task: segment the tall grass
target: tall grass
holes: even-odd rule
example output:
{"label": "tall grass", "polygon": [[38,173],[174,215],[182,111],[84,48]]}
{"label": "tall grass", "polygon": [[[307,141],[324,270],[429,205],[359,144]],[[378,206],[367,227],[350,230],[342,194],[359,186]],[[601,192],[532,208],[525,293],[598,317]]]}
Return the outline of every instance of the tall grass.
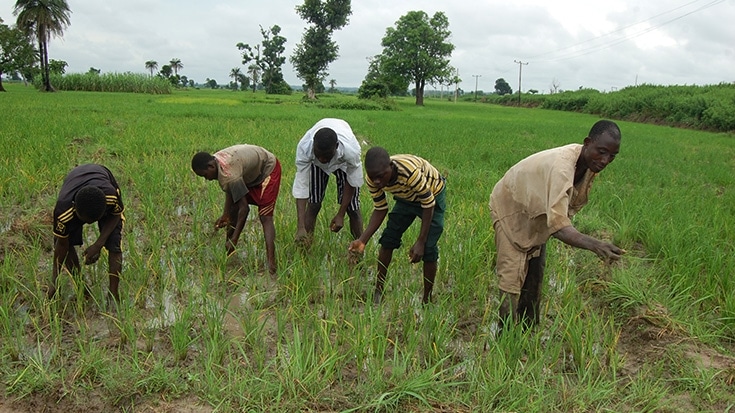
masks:
{"label": "tall grass", "polygon": [[[495,337],[496,292],[493,235],[487,204],[492,186],[513,163],[538,150],[582,140],[596,119],[584,114],[433,101],[415,108],[412,98],[393,102],[398,111],[347,110],[348,105],[302,105],[300,98],[225,91],[177,91],[167,96],[78,92],[44,93],[10,84],[3,99],[0,163],[0,392],[21,404],[52,398],[67,410],[80,410],[91,400],[103,410],[131,410],[182,399],[180,407],[196,402],[217,411],[518,411],[537,412],[600,411],[722,411],[734,403],[726,362],[704,364],[701,359],[732,361],[735,335],[735,301],[732,294],[735,167],[733,136],[620,122],[623,138],[620,156],[596,180],[590,204],[574,219],[580,230],[619,244],[629,252],[619,267],[607,268],[592,255],[550,240],[542,323],[536,330],[514,329]],[[346,261],[349,232],[331,233],[326,227],[337,207],[334,185],[330,186],[309,253],[294,248],[295,206],[290,194],[296,143],[308,128],[322,117],[341,117],[351,124],[363,146],[382,145],[392,153],[413,153],[429,159],[447,178],[447,211],[433,304],[421,306],[421,268],[405,259],[405,246],[397,251],[388,275],[383,303],[376,307],[369,300],[375,281],[377,242],[372,240],[361,263],[351,269]],[[93,296],[86,300],[68,277],[63,279],[56,300],[46,301],[43,290],[50,276],[51,245],[50,214],[62,179],[72,166],[86,162],[103,162],[117,176],[125,203],[124,256],[120,307],[106,306],[106,261],[83,271]],[[191,155],[200,150],[215,151],[238,142],[268,147],[282,161],[283,179],[275,214],[279,271],[275,279],[267,275],[261,228],[253,209],[234,257],[225,258],[223,233],[214,231],[213,222],[221,213],[224,196],[216,184],[199,179],[189,170]],[[361,192],[365,220],[372,208],[367,191]],[[403,238],[406,246],[418,235],[416,225]],[[97,232],[89,227],[85,237],[93,241]]]}
{"label": "tall grass", "polygon": [[[127,72],[125,73],[105,73],[101,74],[91,73],[72,73],[63,75],[53,74],[50,76],[50,80],[55,89],[65,91],[119,92],[155,94],[170,94],[173,88],[170,81],[158,76],[153,77],[143,74],[139,74]],[[39,89],[43,86],[38,79],[34,84]]]}

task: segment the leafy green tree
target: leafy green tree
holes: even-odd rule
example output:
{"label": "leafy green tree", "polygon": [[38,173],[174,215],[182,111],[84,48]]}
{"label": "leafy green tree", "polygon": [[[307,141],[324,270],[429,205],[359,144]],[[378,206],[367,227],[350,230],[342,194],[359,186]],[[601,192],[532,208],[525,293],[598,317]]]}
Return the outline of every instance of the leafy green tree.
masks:
{"label": "leafy green tree", "polygon": [[280,35],[281,29],[279,25],[274,25],[267,31],[261,27],[260,28],[263,39],[260,45],[256,45],[252,47],[248,44],[240,42],[236,46],[241,52],[243,57],[242,64],[246,65],[252,61],[259,67],[266,93],[277,94],[291,94],[291,89],[284,80],[282,71],[282,67],[286,59],[283,55],[285,47],[286,38]]}
{"label": "leafy green tree", "polygon": [[505,78],[500,78],[495,81],[495,92],[499,95],[503,96],[502,95],[510,94],[514,93],[511,87],[508,83],[508,82],[503,79]]}
{"label": "leafy green tree", "polygon": [[159,71],[159,75],[163,77],[168,79],[169,78],[173,75],[173,71],[171,66],[169,65],[163,65]]}
{"label": "leafy green tree", "polygon": [[51,59],[49,63],[48,64],[49,72],[53,74],[61,75],[65,74],[66,70],[66,67],[68,67],[68,63],[65,61],[61,60]]}
{"label": "leafy green tree", "polygon": [[410,11],[396,22],[395,27],[388,27],[380,45],[384,47],[380,61],[381,71],[391,76],[401,77],[415,84],[416,94],[416,105],[423,105],[424,88],[427,82],[434,83],[451,75],[449,59],[455,46],[448,41],[451,34],[449,30],[449,22],[444,12],[437,12],[430,18],[424,11]]}
{"label": "leafy green tree", "polygon": [[2,74],[8,74],[14,77],[18,72],[22,72],[28,68],[33,67],[37,58],[37,53],[30,39],[23,31],[4,25],[0,18],[0,92],[4,92],[5,90],[2,84]]}
{"label": "leafy green tree", "polygon": [[249,77],[252,81],[252,90],[254,94],[255,92],[258,84],[260,80],[261,70],[259,66],[255,64],[250,64],[247,68],[247,72],[249,76]]}
{"label": "leafy green tree", "polygon": [[406,77],[390,73],[384,68],[383,55],[377,55],[370,59],[368,72],[358,91],[358,98],[365,99],[375,97],[385,98],[389,96],[405,96],[407,91],[409,82]]}
{"label": "leafy green tree", "polygon": [[293,64],[299,78],[305,81],[305,90],[308,98],[313,100],[319,87],[323,88],[322,82],[328,75],[327,71],[328,65],[338,57],[338,45],[331,38],[334,31],[343,28],[348,22],[348,18],[352,13],[350,0],[304,0],[304,4],[296,7],[297,12],[301,18],[311,24],[305,31],[301,42],[297,45],[291,58]]}
{"label": "leafy green tree", "polygon": [[220,87],[219,86],[216,80],[207,78],[205,84],[208,87],[212,89],[216,89]]}
{"label": "leafy green tree", "polygon": [[330,87],[329,89],[329,93],[336,93],[337,91],[336,87],[337,83],[338,82],[334,79],[330,79],[329,82]]}
{"label": "leafy green tree", "polygon": [[182,69],[183,69],[183,65],[180,59],[178,58],[172,58],[170,62],[170,67],[172,68],[174,75],[178,75],[178,71]]}
{"label": "leafy green tree", "polygon": [[90,67],[89,71],[86,73],[93,75],[97,75],[101,74],[101,69],[97,69],[93,67]]}
{"label": "leafy green tree", "polygon": [[150,60],[145,62],[145,68],[149,70],[151,75],[152,78],[153,76],[153,72],[156,70],[158,70],[158,62],[154,60]]}
{"label": "leafy green tree", "polygon": [[48,44],[52,36],[62,36],[64,29],[70,25],[70,10],[66,0],[17,0],[13,12],[17,19],[16,26],[24,30],[36,39],[39,47],[42,82],[45,91],[55,91],[50,82],[49,71]]}

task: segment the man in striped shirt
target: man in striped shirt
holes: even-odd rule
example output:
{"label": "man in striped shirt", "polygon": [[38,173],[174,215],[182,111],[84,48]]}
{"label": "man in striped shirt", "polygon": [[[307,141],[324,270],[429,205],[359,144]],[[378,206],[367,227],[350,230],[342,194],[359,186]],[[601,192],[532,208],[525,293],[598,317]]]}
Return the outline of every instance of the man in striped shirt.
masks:
{"label": "man in striped shirt", "polygon": [[[102,247],[108,249],[109,294],[115,301],[119,302],[118,284],[122,266],[121,231],[123,226],[123,212],[124,208],[119,187],[112,173],[105,166],[94,164],[79,165],[68,173],[62,185],[53,213],[54,255],[52,280],[48,290],[48,297],[52,298],[56,291],[56,281],[62,265],[73,274],[79,274],[81,267],[75,247],[83,244],[83,225],[98,222],[99,238],[83,252],[84,264],[94,264],[99,258]],[[89,291],[85,285],[85,292]]]}
{"label": "man in striped shirt", "polygon": [[[398,155],[390,156],[384,148],[374,147],[366,152],[365,163],[367,178],[367,185],[374,203],[374,209],[366,229],[358,239],[350,243],[349,250],[353,252],[362,253],[367,242],[378,229],[388,214],[388,221],[379,241],[380,247],[378,257],[379,265],[373,302],[379,303],[382,298],[383,289],[388,267],[392,259],[393,251],[401,246],[401,237],[418,216],[421,220],[421,226],[417,240],[410,249],[408,254],[411,264],[423,260],[424,289],[422,303],[429,303],[438,266],[438,250],[437,243],[443,231],[445,204],[445,181],[436,168],[424,159],[413,155]],[[395,204],[389,215],[386,193],[392,193]]]}

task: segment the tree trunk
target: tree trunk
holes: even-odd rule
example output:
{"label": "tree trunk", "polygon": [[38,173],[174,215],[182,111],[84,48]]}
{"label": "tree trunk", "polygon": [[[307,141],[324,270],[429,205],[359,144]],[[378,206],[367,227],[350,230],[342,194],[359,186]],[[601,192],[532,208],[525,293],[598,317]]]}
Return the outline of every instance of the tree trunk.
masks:
{"label": "tree trunk", "polygon": [[50,79],[49,66],[48,57],[47,42],[39,40],[40,51],[41,55],[41,63],[42,79],[44,91],[50,92],[54,92],[56,90],[51,86]]}
{"label": "tree trunk", "polygon": [[3,86],[2,81],[2,73],[0,70],[0,92],[6,92],[6,91]]}
{"label": "tree trunk", "polygon": [[312,87],[308,87],[307,90],[307,98],[310,100],[315,100],[316,98],[315,89]]}
{"label": "tree trunk", "polygon": [[425,80],[421,79],[423,80],[417,80],[416,83],[416,105],[419,106],[423,106],[424,102],[424,92]]}

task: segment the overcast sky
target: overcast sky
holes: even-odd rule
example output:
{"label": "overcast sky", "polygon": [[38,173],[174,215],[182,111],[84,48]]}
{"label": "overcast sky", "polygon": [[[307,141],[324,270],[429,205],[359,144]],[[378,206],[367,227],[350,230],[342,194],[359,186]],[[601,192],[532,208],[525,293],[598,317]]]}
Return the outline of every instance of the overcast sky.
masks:
{"label": "overcast sky", "polygon": [[[448,17],[452,43],[455,47],[450,63],[458,69],[464,91],[493,91],[496,78],[503,78],[517,91],[520,69],[522,69],[522,90],[535,89],[547,94],[553,82],[565,91],[588,87],[606,91],[642,83],[662,85],[683,84],[712,84],[735,81],[735,0],[592,0],[354,0],[348,25],[333,36],[340,48],[338,59],[330,65],[328,79],[335,79],[338,87],[358,87],[366,74],[369,57],[382,52],[380,43],[386,29],[409,11],[422,10],[431,16],[440,10]],[[86,72],[92,66],[105,72],[146,72],[145,61],[154,60],[161,66],[178,57],[185,67],[179,73],[201,84],[210,77],[222,84],[230,83],[229,73],[234,66],[244,68],[237,42],[256,44],[262,41],[259,25],[268,28],[279,25],[285,38],[287,58],[301,39],[305,24],[294,11],[300,0],[67,0],[71,10],[71,24],[60,38],[52,39],[49,49],[50,58],[68,62],[67,72]],[[15,0],[0,0],[0,16],[8,25],[16,22],[12,13]],[[301,85],[288,59],[283,68],[286,81],[293,85]]]}

